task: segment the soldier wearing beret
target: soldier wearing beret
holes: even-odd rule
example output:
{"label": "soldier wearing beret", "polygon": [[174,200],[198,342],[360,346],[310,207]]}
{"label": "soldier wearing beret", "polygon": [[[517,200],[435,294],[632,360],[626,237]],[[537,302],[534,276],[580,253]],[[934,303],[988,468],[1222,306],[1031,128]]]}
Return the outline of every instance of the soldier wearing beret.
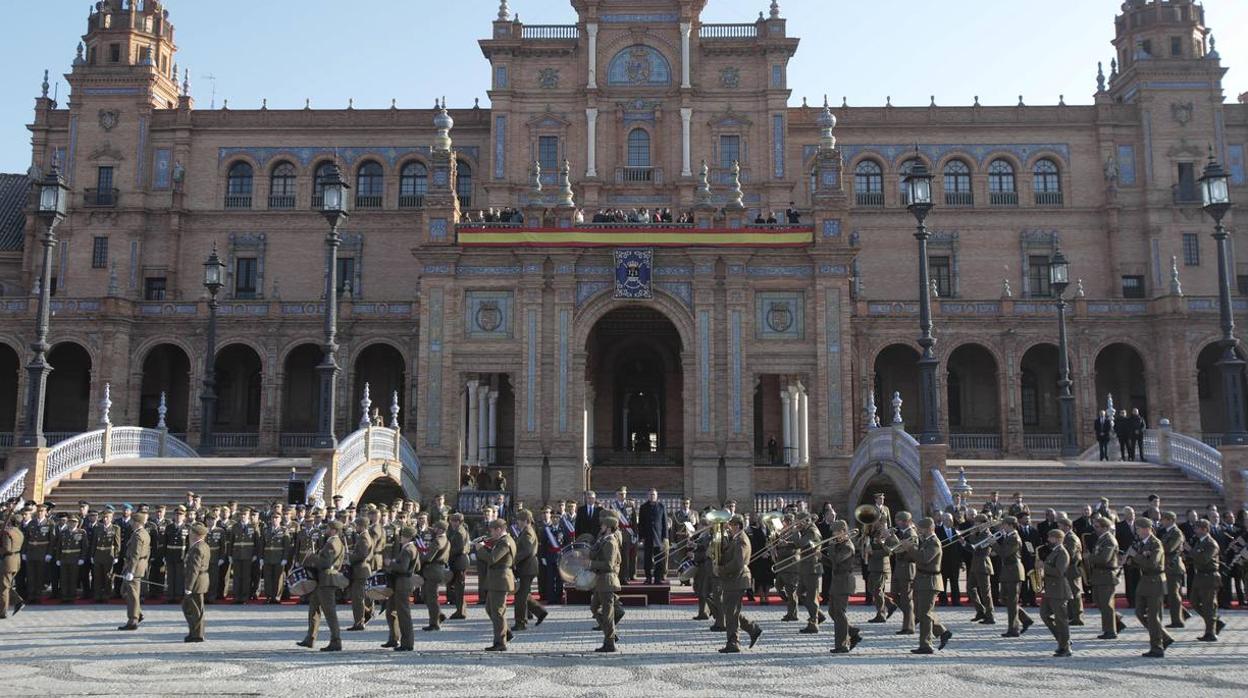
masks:
{"label": "soldier wearing beret", "polygon": [[763,630],[742,614],[742,596],[752,585],[748,562],[753,552],[748,536],[744,532],[744,517],[734,514],[727,523],[725,532],[719,543],[718,560],[713,572],[719,581],[722,595],[722,613],[726,634],[726,645],[718,651],[724,653],[740,653],[739,631],[744,630],[750,638],[749,647],[755,646]]}
{"label": "soldier wearing beret", "polygon": [[506,520],[496,518],[489,523],[487,539],[476,544],[475,550],[478,560],[485,565],[486,573],[481,584],[481,589],[486,599],[486,610],[493,627],[493,644],[485,649],[489,651],[505,651],[507,647],[506,643],[511,639],[512,633],[507,627],[505,615],[507,594],[515,592],[515,577],[512,569],[516,550],[515,542],[507,532]]}
{"label": "soldier wearing beret", "polygon": [[148,567],[152,552],[152,542],[150,533],[146,525],[148,521],[148,511],[140,511],[133,514],[135,525],[127,544],[123,560],[122,578],[123,582],[122,592],[127,608],[127,623],[118,630],[132,631],[137,629],[143,617],[141,610],[141,586],[148,571]]}
{"label": "soldier wearing beret", "polygon": [[429,618],[429,624],[423,627],[422,631],[437,631],[446,617],[441,611],[438,591],[439,585],[445,584],[449,577],[448,566],[450,551],[450,546],[447,535],[446,521],[442,520],[431,526],[428,526],[418,533],[420,541],[418,548],[420,553],[423,582],[421,596],[426,606]]}
{"label": "soldier wearing beret", "polygon": [[1067,605],[1074,594],[1070,585],[1068,571],[1071,564],[1069,549],[1065,543],[1065,539],[1072,537],[1060,528],[1049,530],[1047,538],[1049,550],[1042,563],[1044,593],[1041,611],[1041,619],[1053,635],[1058,644],[1054,657],[1071,657],[1069,622]]}
{"label": "soldier wearing beret", "polygon": [[411,610],[411,601],[413,589],[413,575],[421,569],[421,558],[418,548],[413,542],[417,532],[412,526],[404,526],[398,531],[397,550],[386,567],[392,591],[386,614],[390,634],[388,642],[382,645],[383,648],[391,648],[398,652],[411,652],[414,644]]}
{"label": "soldier wearing beret", "polygon": [[1117,613],[1114,607],[1114,598],[1120,569],[1119,560],[1119,549],[1114,530],[1114,523],[1109,519],[1099,515],[1093,522],[1096,539],[1086,557],[1088,561],[1088,581],[1093,593],[1093,598],[1100,612],[1102,632],[1098,639],[1115,639],[1125,627],[1121,614]]}
{"label": "soldier wearing beret", "polygon": [[1225,622],[1220,619],[1216,600],[1217,592],[1222,582],[1219,568],[1220,548],[1218,543],[1211,535],[1211,525],[1207,519],[1200,519],[1194,525],[1194,540],[1191,546],[1191,559],[1194,574],[1193,581],[1189,590],[1189,598],[1194,608],[1204,621],[1206,631],[1197,640],[1208,642],[1217,642],[1217,635],[1225,626]]}
{"label": "soldier wearing beret", "polygon": [[305,567],[315,573],[317,581],[317,587],[309,604],[308,631],[304,639],[296,644],[311,649],[315,644],[321,618],[324,616],[331,633],[330,643],[320,650],[325,652],[342,651],[340,630],[335,603],[336,584],[335,579],[345,557],[345,547],[341,540],[342,524],[335,520],[328,523],[327,535],[316,554],[305,561]]}
{"label": "soldier wearing beret", "polygon": [[113,521],[113,507],[105,507],[104,514],[91,530],[91,555],[93,567],[93,586],[94,600],[98,603],[105,602],[111,599],[113,594],[113,571],[122,549],[122,534],[121,527]]}
{"label": "soldier wearing beret", "polygon": [[1139,516],[1134,523],[1136,541],[1127,552],[1125,564],[1133,565],[1141,574],[1135,590],[1135,614],[1141,624],[1148,629],[1150,650],[1142,655],[1149,658],[1163,658],[1166,649],[1174,641],[1162,625],[1162,618],[1166,580],[1164,550],[1161,542],[1154,534],[1154,525],[1151,519]]}
{"label": "soldier wearing beret", "polygon": [[830,577],[829,614],[834,622],[834,643],[833,654],[847,654],[861,642],[861,631],[849,623],[847,612],[850,596],[855,589],[854,562],[857,556],[854,543],[849,537],[848,524],[840,519],[829,523],[829,534],[834,543],[824,548],[823,557]]}
{"label": "soldier wearing beret", "polygon": [[373,616],[373,601],[365,596],[365,587],[373,570],[375,547],[374,539],[367,520],[359,517],[354,523],[355,531],[354,541],[351,543],[348,560],[351,566],[350,585],[348,594],[352,605],[353,623],[346,631],[362,631]]}
{"label": "soldier wearing beret", "polygon": [[1167,511],[1161,514],[1161,524],[1158,531],[1158,536],[1163,546],[1166,568],[1166,589],[1165,600],[1170,612],[1170,623],[1165,627],[1172,628],[1182,628],[1190,614],[1183,605],[1182,588],[1187,576],[1187,572],[1183,559],[1183,550],[1187,545],[1184,534],[1176,524],[1177,517],[1174,512]]}
{"label": "soldier wearing beret", "polygon": [[204,642],[204,597],[210,587],[210,579],[212,552],[206,540],[209,530],[203,523],[197,523],[188,527],[188,546],[185,553],[179,576],[183,582],[182,609],[188,625],[188,634],[183,642],[194,643]]}
{"label": "soldier wearing beret", "polygon": [[261,556],[263,583],[267,604],[279,604],[282,597],[286,568],[291,556],[293,546],[289,529],[282,524],[282,513],[275,511],[270,514],[270,525],[265,529],[262,537],[263,551]]}
{"label": "soldier wearing beret", "polygon": [[1066,548],[1070,559],[1066,573],[1071,592],[1070,600],[1067,605],[1068,616],[1070,625],[1079,626],[1084,625],[1083,584],[1084,552],[1082,542],[1079,535],[1073,530],[1073,522],[1068,518],[1064,516],[1058,519],[1059,529],[1065,533],[1062,543]]}
{"label": "soldier wearing beret", "polygon": [[1020,593],[1025,577],[1021,558],[1022,542],[1017,530],[1018,520],[1013,514],[1002,517],[1000,538],[992,544],[993,553],[1000,561],[1000,600],[1006,606],[1008,627],[1001,637],[1020,637],[1034,622],[1026,612],[1020,608]]}
{"label": "soldier wearing beret", "polygon": [[449,618],[455,620],[467,619],[465,600],[466,572],[469,567],[470,535],[462,513],[456,512],[450,515],[447,535],[449,550],[449,560],[450,578],[447,584],[446,592],[448,605],[454,609]]}
{"label": "soldier wearing beret", "polygon": [[21,556],[25,540],[21,527],[21,518],[12,514],[7,520],[3,529],[0,533],[0,618],[7,618],[10,601],[12,601],[14,616],[23,608],[24,602],[15,585],[16,576],[21,567]]}

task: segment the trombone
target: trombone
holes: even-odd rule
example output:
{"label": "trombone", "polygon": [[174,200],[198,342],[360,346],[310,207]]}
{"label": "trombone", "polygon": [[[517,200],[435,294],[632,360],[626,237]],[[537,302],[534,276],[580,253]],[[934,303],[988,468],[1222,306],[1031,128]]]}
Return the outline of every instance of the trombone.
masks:
{"label": "trombone", "polygon": [[1000,522],[990,520],[986,522],[978,524],[972,527],[958,532],[951,538],[942,543],[942,548],[957,543],[962,543],[964,538],[985,529],[995,529],[1000,526]]}
{"label": "trombone", "polygon": [[705,514],[705,519],[708,523],[690,533],[688,537],[680,543],[670,549],[667,554],[674,555],[683,550],[694,542],[697,537],[728,521],[731,517],[731,513],[726,510],[714,510]]}
{"label": "trombone", "polygon": [[845,536],[831,537],[823,539],[811,549],[805,551],[801,551],[777,561],[773,566],[773,573],[780,573],[801,562],[802,558],[802,553],[809,555],[820,555],[829,544],[844,542],[854,542],[860,534],[856,528]]}
{"label": "trombone", "polygon": [[775,554],[776,549],[779,544],[797,530],[799,526],[803,522],[797,521],[775,527],[779,520],[778,518],[771,525],[774,530],[774,535],[768,543],[759,550],[753,553],[749,562],[755,562],[763,555],[767,553]]}
{"label": "trombone", "polygon": [[984,548],[1002,539],[1006,535],[1004,531],[997,529],[983,539],[971,544],[971,548],[976,550]]}
{"label": "trombone", "polygon": [[903,551],[903,549],[913,549],[917,547],[918,540],[917,535],[912,534],[911,536],[892,546],[885,545],[885,550],[889,555],[893,555]]}

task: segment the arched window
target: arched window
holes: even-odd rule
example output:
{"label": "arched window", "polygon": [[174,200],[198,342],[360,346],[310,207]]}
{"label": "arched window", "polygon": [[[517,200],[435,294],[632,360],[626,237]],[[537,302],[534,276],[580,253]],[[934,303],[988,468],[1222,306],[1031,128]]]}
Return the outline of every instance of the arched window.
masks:
{"label": "arched window", "polygon": [[382,207],[384,191],[383,172],[381,165],[373,161],[369,161],[360,166],[357,172],[356,185],[356,208],[361,209],[374,209]]}
{"label": "arched window", "polygon": [[945,201],[947,206],[973,206],[973,194],[971,190],[971,179],[969,166],[961,160],[952,160],[944,167],[944,177]]}
{"label": "arched window", "polygon": [[238,162],[230,167],[227,177],[227,191],[225,201],[225,208],[251,208],[253,180],[253,169],[251,165],[245,162]]}
{"label": "arched window", "polygon": [[908,188],[904,182],[914,168],[922,162],[917,159],[911,159],[904,162],[901,166],[898,179],[899,181],[900,201],[902,206],[908,206],[910,202],[909,197]]}
{"label": "arched window", "polygon": [[296,182],[297,178],[295,166],[288,162],[282,162],[275,166],[271,172],[270,178],[269,209],[289,209],[294,208],[296,195]]}
{"label": "arched window", "polygon": [[320,210],[323,206],[324,202],[324,193],[325,183],[331,179],[334,167],[333,162],[323,162],[316,167],[314,175],[314,184],[312,202],[312,208]]}
{"label": "arched window", "polygon": [[400,194],[399,204],[400,208],[418,208],[423,207],[424,199],[428,190],[428,169],[422,162],[410,162],[403,166],[400,175]]}
{"label": "arched window", "polygon": [[1063,201],[1059,169],[1055,162],[1049,159],[1041,159],[1035,163],[1033,175],[1033,188],[1035,195],[1035,201],[1037,205],[1062,205]]}
{"label": "arched window", "polygon": [[857,205],[861,206],[882,207],[884,203],[882,186],[883,180],[883,172],[881,166],[873,160],[863,160],[856,166],[854,179],[855,197]]}
{"label": "arched window", "polygon": [[460,203],[461,207],[471,207],[473,195],[473,176],[471,166],[462,159],[457,161],[457,170],[456,193]]}
{"label": "arched window", "polygon": [[988,174],[990,204],[1000,206],[1012,206],[1018,203],[1014,168],[1012,164],[1002,159],[997,159],[990,164]]}
{"label": "arched window", "polygon": [[627,166],[624,172],[624,182],[648,182],[652,180],[652,176],[650,152],[651,141],[650,134],[642,128],[636,128],[629,132],[627,139]]}

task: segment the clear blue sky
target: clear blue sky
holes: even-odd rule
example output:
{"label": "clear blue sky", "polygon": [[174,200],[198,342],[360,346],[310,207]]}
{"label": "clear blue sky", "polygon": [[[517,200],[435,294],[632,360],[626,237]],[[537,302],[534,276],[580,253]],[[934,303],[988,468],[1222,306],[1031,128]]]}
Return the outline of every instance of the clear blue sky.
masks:
{"label": "clear blue sky", "polygon": [[[395,98],[400,107],[429,107],[444,94],[452,106],[470,107],[476,97],[487,107],[488,67],[475,42],[488,35],[499,4],[494,0],[167,0],[179,45],[178,64],[191,69],[192,91],[199,108],[208,108],[216,75],[217,106],[226,98],[234,108],[257,108],[266,97],[270,108],[301,108],[308,97],[314,108],[343,108],[352,97],[357,108],[384,108]],[[1062,93],[1068,103],[1091,103],[1097,61],[1112,58],[1113,19],[1122,0],[948,0],[937,2],[906,0],[781,0],[790,33],[803,39],[789,76],[795,106],[807,95],[814,104],[825,92],[838,104],[843,94],[851,105],[881,105],[889,95],[895,105],[926,105],[933,93],[940,105],[970,104],[976,94],[984,104],[1015,104],[1021,92],[1029,104],[1056,103]],[[87,23],[85,0],[6,1],[4,10],[8,27],[2,49],[5,67],[0,79],[0,171],[23,172],[30,164],[28,124],[44,68],[50,69],[64,99],[66,87],[60,76],[69,71],[77,42]],[[1204,0],[1227,74],[1224,88],[1229,101],[1248,89],[1248,0]],[[527,23],[572,23],[574,14],[568,0],[511,0],[511,8]],[[749,22],[768,7],[770,0],[709,0],[705,22]]]}

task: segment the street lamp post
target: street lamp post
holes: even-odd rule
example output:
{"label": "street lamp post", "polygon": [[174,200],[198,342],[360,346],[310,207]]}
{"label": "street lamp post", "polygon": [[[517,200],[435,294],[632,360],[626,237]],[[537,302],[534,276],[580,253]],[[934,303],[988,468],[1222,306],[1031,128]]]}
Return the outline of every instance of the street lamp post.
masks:
{"label": "street lamp post", "polygon": [[1229,176],[1214,156],[1211,148],[1209,162],[1200,180],[1204,210],[1215,220],[1214,238],[1217,244],[1219,287],[1219,306],[1222,337],[1219,343],[1223,349],[1222,357],[1216,364],[1221,371],[1226,428],[1223,440],[1224,445],[1248,445],[1248,431],[1245,426],[1243,374],[1246,362],[1237,354],[1238,341],[1234,334],[1234,324],[1230,292],[1230,273],[1229,269],[1230,243],[1228,234],[1221,221],[1232,206],[1229,190]]}
{"label": "street lamp post", "polygon": [[1050,288],[1057,300],[1059,339],[1059,415],[1061,434],[1061,457],[1072,458],[1079,456],[1079,450],[1075,430],[1074,399],[1070,377],[1070,366],[1065,313],[1067,305],[1063,295],[1069,284],[1069,262],[1058,248],[1050,261]]}
{"label": "street lamp post", "polygon": [[326,240],[326,262],[324,302],[324,328],[325,340],[323,361],[317,368],[320,378],[320,392],[318,410],[318,426],[314,447],[320,449],[334,449],[337,443],[334,431],[334,419],[336,408],[336,379],[339,369],[336,362],[337,282],[337,255],[341,240],[339,228],[349,217],[347,200],[349,188],[338,166],[336,162],[321,184],[323,192],[322,213],[330,227]]}
{"label": "street lamp post", "polygon": [[922,348],[922,356],[918,362],[922,419],[919,442],[923,444],[937,444],[942,442],[939,423],[939,399],[937,387],[937,371],[940,364],[932,349],[936,341],[932,333],[929,263],[927,249],[929,233],[925,225],[926,218],[933,207],[932,190],[932,175],[922,161],[917,160],[903,181],[909,198],[908,208],[918,222],[915,237],[918,242],[920,334],[918,342]]}
{"label": "street lamp post", "polygon": [[204,286],[209,292],[209,313],[203,371],[203,389],[201,395],[201,433],[199,454],[204,455],[212,453],[215,448],[214,428],[217,410],[217,401],[215,373],[216,338],[216,327],[218,306],[217,296],[223,285],[225,266],[218,256],[215,244],[204,266]]}
{"label": "street lamp post", "polygon": [[37,216],[46,228],[40,240],[43,250],[35,341],[29,346],[35,355],[27,367],[28,379],[25,422],[18,446],[43,449],[47,444],[43,430],[47,379],[53,368],[47,363],[47,354],[50,349],[48,338],[50,322],[50,303],[52,272],[52,250],[57,244],[55,229],[64,219],[67,213],[68,187],[57,167],[53,167],[39,184],[39,197]]}

